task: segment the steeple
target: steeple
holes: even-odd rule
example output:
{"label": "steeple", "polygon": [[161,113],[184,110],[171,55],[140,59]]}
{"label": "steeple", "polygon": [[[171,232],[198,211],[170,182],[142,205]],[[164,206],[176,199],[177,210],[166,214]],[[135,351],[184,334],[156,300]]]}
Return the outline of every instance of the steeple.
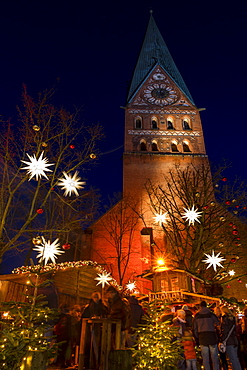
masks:
{"label": "steeple", "polygon": [[128,104],[136,92],[145,80],[156,65],[160,65],[165,71],[168,75],[176,84],[179,89],[183,92],[194,106],[194,103],[190,93],[181,75],[176,66],[155,22],[151,12],[150,18],[146,33],[142,47],[136,66],[133,76],[128,95],[127,102]]}

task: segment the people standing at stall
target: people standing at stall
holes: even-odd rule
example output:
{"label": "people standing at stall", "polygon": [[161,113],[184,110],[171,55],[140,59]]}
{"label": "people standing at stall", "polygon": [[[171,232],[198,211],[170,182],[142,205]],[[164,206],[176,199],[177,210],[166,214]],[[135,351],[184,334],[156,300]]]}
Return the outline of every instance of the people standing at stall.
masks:
{"label": "people standing at stall", "polygon": [[[108,308],[108,314],[110,319],[114,319],[121,320],[121,348],[125,348],[126,337],[126,333],[127,331],[130,327],[130,307],[128,302],[127,299],[122,298],[117,290],[117,289],[112,286],[111,286],[107,288]],[[113,346],[114,341],[113,339],[112,344]]]}
{"label": "people standing at stall", "polygon": [[[84,365],[89,369],[90,359],[91,357],[91,363],[93,363],[97,367],[99,366],[100,356],[101,327],[101,324],[97,323],[91,323],[89,327],[89,324],[86,329],[85,344],[85,348]],[[100,292],[96,291],[92,293],[91,298],[89,302],[85,307],[82,313],[82,318],[102,318],[107,317],[108,312],[108,308],[102,301]]]}
{"label": "people standing at stall", "polygon": [[99,318],[106,317],[108,312],[107,306],[103,304],[100,292],[96,291],[92,293],[91,298],[89,302],[85,307],[82,314],[82,318],[94,318],[98,317]]}
{"label": "people standing at stall", "polygon": [[128,330],[127,334],[127,338],[126,342],[128,347],[132,347],[135,345],[136,341],[136,329],[141,322],[142,318],[144,315],[144,311],[138,300],[133,296],[129,296],[127,297],[130,307],[130,321]]}
{"label": "people standing at stall", "polygon": [[[176,315],[172,321],[172,326],[173,326],[177,327],[177,331],[176,338],[178,342],[180,342],[181,347],[182,347],[181,340],[184,335],[184,333],[186,329],[186,319],[185,321],[186,315],[184,310],[177,310]],[[182,357],[179,361],[177,365],[177,368],[180,370],[185,370],[185,360],[183,352],[181,356]]]}
{"label": "people standing at stall", "polygon": [[65,368],[69,366],[74,364],[75,349],[79,344],[80,339],[81,317],[81,309],[80,305],[73,305],[69,310],[69,312],[61,314],[59,321],[54,328],[54,333],[57,337],[57,343],[62,342],[59,353],[57,357],[56,365],[60,366],[60,368]]}
{"label": "people standing at stall", "polygon": [[192,325],[193,315],[192,311],[189,309],[187,305],[183,305],[182,308],[182,310],[184,310],[186,315],[186,319],[185,317],[186,323],[186,328],[188,329],[192,329]]}
{"label": "people standing at stall", "polygon": [[186,364],[186,370],[197,370],[197,358],[196,354],[195,347],[196,344],[191,331],[189,330],[185,330],[184,335],[182,338],[182,342],[181,342],[184,349],[184,353]]}
{"label": "people standing at stall", "polygon": [[218,347],[217,345],[218,341],[216,330],[218,325],[219,325],[219,321],[215,314],[211,310],[207,308],[207,304],[204,300],[200,304],[200,310],[196,313],[194,317],[192,327],[193,325],[193,333],[197,343],[200,345],[203,363],[204,369],[207,370],[211,370],[210,363],[210,358],[213,366],[213,370],[219,370]]}
{"label": "people standing at stall", "polygon": [[227,308],[226,306],[223,306],[219,309],[221,309],[221,313],[220,334],[220,342],[225,344],[226,346],[226,351],[227,357],[228,357],[232,367],[232,370],[241,370],[241,366],[238,357],[238,341],[236,333],[236,318],[232,311]]}

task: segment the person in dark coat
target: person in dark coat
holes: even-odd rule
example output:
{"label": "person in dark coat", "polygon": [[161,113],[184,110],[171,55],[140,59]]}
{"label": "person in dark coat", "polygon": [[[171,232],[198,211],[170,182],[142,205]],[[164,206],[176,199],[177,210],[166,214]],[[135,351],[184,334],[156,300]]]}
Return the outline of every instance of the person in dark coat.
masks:
{"label": "person in dark coat", "polygon": [[127,299],[122,299],[118,291],[113,286],[109,286],[107,290],[108,306],[108,315],[110,319],[114,319],[121,320],[121,347],[124,348],[126,340],[126,333],[130,326],[130,307]]}
{"label": "person in dark coat", "polygon": [[219,321],[215,314],[209,309],[208,309],[205,301],[202,301],[200,305],[201,308],[194,316],[192,325],[193,329],[193,333],[197,343],[200,345],[203,363],[205,370],[211,370],[210,363],[210,357],[211,357],[213,368],[213,370],[219,370],[218,348],[217,345],[218,340],[217,336],[216,329],[219,324]]}
{"label": "person in dark coat", "polygon": [[136,329],[141,322],[142,318],[144,315],[144,311],[138,300],[133,296],[131,296],[127,297],[130,307],[130,328],[128,329],[127,338],[127,346],[129,347],[133,347],[136,341],[137,337],[135,333]]}
{"label": "person in dark coat", "polygon": [[65,368],[73,364],[73,357],[76,344],[79,345],[80,336],[81,320],[81,308],[79,305],[75,305],[70,308],[68,313],[63,313],[61,314],[59,322],[55,325],[54,329],[54,333],[57,338],[57,342],[65,342],[61,344],[59,353],[57,357],[56,365],[60,366],[61,368]]}
{"label": "person in dark coat", "polygon": [[220,337],[220,341],[221,343],[226,340],[227,337],[231,329],[233,328],[232,332],[231,333],[226,342],[226,353],[229,359],[232,366],[232,370],[241,370],[241,366],[238,357],[238,341],[236,333],[236,319],[232,312],[225,306],[223,306],[219,309],[221,309],[221,314]]}
{"label": "person in dark coat", "polygon": [[103,303],[101,299],[101,295],[99,292],[95,291],[96,292],[93,292],[90,300],[88,305],[86,305],[84,309],[82,314],[82,318],[102,318],[107,316],[108,310],[106,306]]}
{"label": "person in dark coat", "polygon": [[191,310],[189,309],[187,305],[183,305],[181,309],[185,311],[186,318],[185,316],[186,323],[185,324],[187,329],[191,329],[192,327],[193,314]]}
{"label": "person in dark coat", "polygon": [[[100,350],[101,328],[101,323],[93,323],[86,326],[85,341],[85,347],[84,364],[88,369],[90,364],[90,357],[94,364],[96,368],[99,366],[100,356]],[[88,305],[86,305],[84,309],[82,314],[82,318],[102,318],[107,317],[108,312],[108,308],[103,303],[101,299],[101,294],[96,291],[92,293],[91,298]]]}

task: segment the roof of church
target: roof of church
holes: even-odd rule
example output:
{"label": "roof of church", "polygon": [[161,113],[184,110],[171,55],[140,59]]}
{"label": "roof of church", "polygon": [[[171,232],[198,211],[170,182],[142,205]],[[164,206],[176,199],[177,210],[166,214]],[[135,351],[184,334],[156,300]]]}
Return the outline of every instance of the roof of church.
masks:
{"label": "roof of church", "polygon": [[194,104],[193,100],[187,87],[171,56],[171,55],[162,37],[151,13],[149,22],[144,40],[142,47],[136,66],[131,83],[127,99],[128,103],[136,91],[137,90],[154,67],[157,64],[161,65],[168,74],[177,85],[188,98]]}

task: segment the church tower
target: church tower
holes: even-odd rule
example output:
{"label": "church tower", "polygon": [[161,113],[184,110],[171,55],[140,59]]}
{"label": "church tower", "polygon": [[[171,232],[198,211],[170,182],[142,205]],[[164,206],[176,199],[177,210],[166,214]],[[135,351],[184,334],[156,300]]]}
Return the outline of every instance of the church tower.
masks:
{"label": "church tower", "polygon": [[123,189],[124,195],[136,191],[139,195],[143,193],[145,182],[149,179],[153,181],[160,181],[162,175],[175,165],[186,166],[191,163],[198,165],[207,160],[199,111],[195,104],[187,87],[174,62],[151,14],[146,34],[133,76],[128,95],[125,118],[125,134],[123,180]]}
{"label": "church tower", "polygon": [[[144,271],[151,270],[157,244],[160,251],[166,249],[166,241],[162,229],[154,226],[153,217],[149,204],[147,191],[145,185],[149,181],[160,184],[165,176],[176,164],[185,169],[188,165],[198,166],[209,163],[205,150],[203,134],[199,112],[172,58],[151,14],[146,34],[133,76],[128,94],[125,110],[125,136],[123,162],[123,199],[97,221],[92,226],[85,235],[83,249],[91,251],[91,259],[107,266],[117,280],[121,270],[122,277],[121,284],[131,279],[142,276]],[[151,283],[144,280],[139,280],[141,291],[145,293],[152,288]],[[136,208],[126,207],[131,200]],[[135,220],[137,214],[144,216]]]}

